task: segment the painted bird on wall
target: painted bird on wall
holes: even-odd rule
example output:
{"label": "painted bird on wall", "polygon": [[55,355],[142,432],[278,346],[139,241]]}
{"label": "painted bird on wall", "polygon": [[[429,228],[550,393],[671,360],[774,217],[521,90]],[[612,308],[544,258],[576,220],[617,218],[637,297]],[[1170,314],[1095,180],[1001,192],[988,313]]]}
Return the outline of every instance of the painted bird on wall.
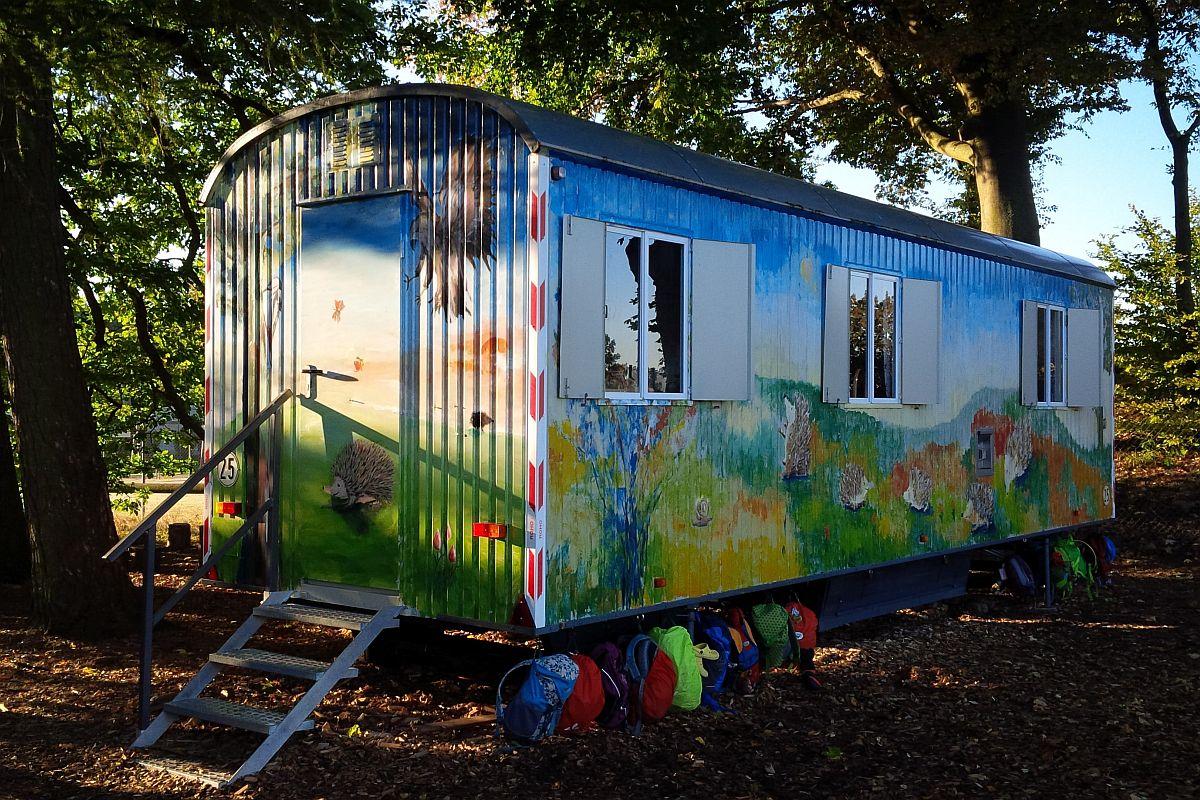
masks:
{"label": "painted bird on wall", "polygon": [[495,142],[467,136],[449,145],[450,155],[440,177],[434,179],[436,188],[432,190],[419,178],[415,192],[417,213],[410,227],[410,242],[419,251],[414,277],[420,280],[420,292],[431,291],[433,308],[452,318],[463,317],[467,312],[466,272],[469,264],[475,269],[490,268],[494,260],[496,231],[494,190],[496,151]]}

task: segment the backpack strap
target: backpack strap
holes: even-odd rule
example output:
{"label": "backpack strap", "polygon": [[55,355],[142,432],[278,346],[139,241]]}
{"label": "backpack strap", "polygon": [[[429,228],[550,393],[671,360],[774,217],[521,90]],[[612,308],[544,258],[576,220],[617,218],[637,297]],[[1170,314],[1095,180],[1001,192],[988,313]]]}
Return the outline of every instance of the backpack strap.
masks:
{"label": "backpack strap", "polygon": [[644,634],[638,634],[631,639],[626,648],[626,669],[637,686],[637,722],[627,727],[631,734],[636,736],[640,734],[643,724],[644,693],[645,681],[650,669],[651,661],[648,654],[650,647],[654,642],[650,637]]}
{"label": "backpack strap", "polygon": [[533,659],[526,659],[513,666],[502,677],[497,686],[495,708],[495,733],[498,738],[503,738],[503,719],[505,706],[503,699],[502,690],[506,681],[515,672],[521,669],[531,668],[533,663]]}

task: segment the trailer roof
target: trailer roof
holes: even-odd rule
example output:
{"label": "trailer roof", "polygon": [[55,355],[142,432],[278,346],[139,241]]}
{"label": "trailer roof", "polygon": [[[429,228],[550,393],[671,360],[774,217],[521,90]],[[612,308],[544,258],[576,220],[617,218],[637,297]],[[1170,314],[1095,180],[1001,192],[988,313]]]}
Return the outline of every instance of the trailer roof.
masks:
{"label": "trailer roof", "polygon": [[233,143],[207,179],[201,196],[206,206],[226,167],[240,151],[267,133],[311,112],[364,101],[407,96],[435,96],[460,98],[482,103],[509,121],[534,152],[549,150],[589,159],[719,192],[785,206],[821,218],[876,230],[1110,287],[1116,285],[1110,276],[1090,261],[969,228],[660,141],[478,90],[470,87],[431,83],[385,85],[327,97],[285,112],[246,132]]}

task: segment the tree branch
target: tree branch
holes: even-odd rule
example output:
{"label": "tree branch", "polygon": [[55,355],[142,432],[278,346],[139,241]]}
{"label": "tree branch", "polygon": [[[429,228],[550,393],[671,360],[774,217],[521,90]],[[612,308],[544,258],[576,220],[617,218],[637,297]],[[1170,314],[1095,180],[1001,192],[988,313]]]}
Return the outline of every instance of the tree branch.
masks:
{"label": "tree branch", "polygon": [[102,308],[90,282],[85,275],[78,285],[88,305],[93,325],[93,339],[98,349],[104,347],[107,330],[107,325]]}
{"label": "tree branch", "polygon": [[903,89],[898,80],[883,60],[868,47],[852,40],[857,53],[880,81],[885,95],[890,99],[894,112],[910,125],[932,149],[955,160],[974,166],[975,150],[971,144],[949,134],[934,122],[927,113],[918,108],[916,101]]}
{"label": "tree branch", "polygon": [[59,189],[59,199],[61,208],[66,212],[68,216],[80,229],[80,238],[91,235],[96,235],[99,231],[98,226],[89,213],[79,206],[68,189],[60,184]]}
{"label": "tree branch", "polygon": [[203,439],[203,426],[178,392],[171,375],[165,364],[161,353],[151,337],[147,308],[144,297],[140,291],[127,284],[122,284],[121,288],[129,297],[133,305],[137,336],[140,346],[150,363],[151,370],[159,380],[163,396],[181,425],[198,439]]}
{"label": "tree branch", "polygon": [[787,108],[795,108],[800,111],[814,110],[845,101],[855,101],[873,99],[873,95],[858,89],[844,89],[825,96],[809,100],[796,97],[777,99],[736,109],[730,113],[739,115],[772,109]]}
{"label": "tree branch", "polygon": [[961,162],[973,166],[975,161],[975,150],[971,144],[950,134],[934,122],[931,114],[920,108],[914,97],[906,91],[884,59],[855,34],[849,22],[841,12],[835,9],[828,9],[824,15],[831,26],[840,31],[869,69],[879,83],[881,98],[887,101],[895,114],[903,120],[935,151]]}
{"label": "tree branch", "polygon": [[148,109],[148,119],[163,159],[168,182],[172,188],[189,231],[188,253],[183,265],[183,276],[197,288],[203,289],[199,279],[194,273],[195,263],[203,242],[203,231],[180,175],[180,165],[170,150],[168,141],[161,120],[155,111]]}

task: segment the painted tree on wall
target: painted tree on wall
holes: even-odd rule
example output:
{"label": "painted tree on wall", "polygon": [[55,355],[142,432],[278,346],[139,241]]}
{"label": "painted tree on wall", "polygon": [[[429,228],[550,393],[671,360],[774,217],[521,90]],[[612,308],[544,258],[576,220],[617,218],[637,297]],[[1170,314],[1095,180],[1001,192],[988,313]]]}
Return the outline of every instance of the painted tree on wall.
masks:
{"label": "painted tree on wall", "polygon": [[587,464],[590,480],[586,490],[601,519],[601,567],[605,585],[617,588],[622,609],[642,605],[645,589],[644,570],[648,545],[651,537],[651,519],[662,497],[661,470],[688,438],[686,428],[695,415],[695,407],[680,408],[669,406],[608,406],[590,403],[580,416],[574,442],[578,458]]}

